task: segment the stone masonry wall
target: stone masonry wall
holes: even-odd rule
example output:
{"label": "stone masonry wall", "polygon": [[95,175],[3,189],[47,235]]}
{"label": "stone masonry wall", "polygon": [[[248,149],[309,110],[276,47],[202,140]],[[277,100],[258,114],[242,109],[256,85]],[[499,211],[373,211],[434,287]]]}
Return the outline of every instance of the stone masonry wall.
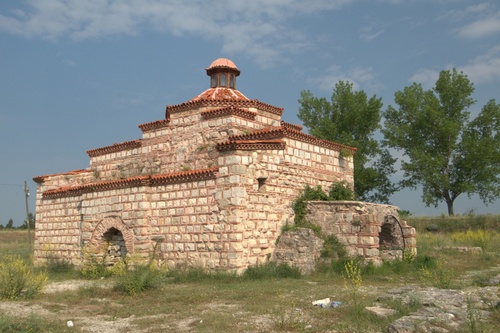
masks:
{"label": "stone masonry wall", "polygon": [[[394,237],[394,249],[416,251],[416,233],[414,228],[399,220],[398,207],[389,205],[352,201],[335,201],[331,202],[315,201],[310,201],[307,206],[307,213],[305,217],[308,221],[321,227],[322,232],[326,235],[334,235],[344,244],[349,255],[354,256],[360,256],[376,263],[380,262],[382,258],[380,250],[380,237],[383,225],[389,225],[394,226],[394,233],[390,236]],[[404,249],[400,248],[403,243]]]}
{"label": "stone masonry wall", "polygon": [[[200,113],[216,108],[200,108],[172,114],[169,120],[142,126],[143,135],[141,139],[89,151],[90,169],[39,177],[37,195],[37,224],[35,246],[35,256],[40,262],[52,256],[67,259],[78,265],[82,258],[82,249],[86,247],[95,252],[105,251],[104,239],[119,239],[113,253],[134,254],[145,257],[150,256],[154,243],[160,240],[160,257],[170,265],[183,263],[209,268],[241,271],[250,265],[267,261],[275,249],[275,244],[283,225],[293,220],[292,202],[306,185],[328,187],[335,181],[345,180],[353,184],[353,158],[341,158],[339,149],[328,148],[285,136],[281,138],[282,148],[272,148],[264,142],[260,147],[258,141],[249,140],[250,148],[218,151],[217,144],[233,136],[280,125],[280,116],[252,108],[246,110],[256,114],[254,120],[234,115],[205,119]],[[217,170],[215,178],[195,181],[185,180],[162,185],[145,184],[115,187],[114,183],[136,177],[174,173],[185,174],[212,167]],[[68,191],[78,185],[89,185],[83,193]],[[45,191],[58,190],[60,195],[44,195]],[[97,185],[110,182],[108,190]]]}

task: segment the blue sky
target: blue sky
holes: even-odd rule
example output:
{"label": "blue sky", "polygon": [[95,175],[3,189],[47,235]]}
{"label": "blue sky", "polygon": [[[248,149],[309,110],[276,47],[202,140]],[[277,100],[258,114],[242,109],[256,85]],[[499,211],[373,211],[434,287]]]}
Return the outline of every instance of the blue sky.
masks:
{"label": "blue sky", "polygon": [[[500,66],[500,6],[496,1],[424,0],[311,0],[222,0],[218,1],[104,0],[1,0],[0,5],[0,171],[0,225],[13,218],[17,226],[25,219],[23,183],[27,179],[30,190],[30,211],[34,212],[35,176],[89,167],[88,150],[139,138],[141,133],[136,125],[164,118],[164,106],[183,103],[207,89],[210,82],[204,70],[215,58],[224,57],[233,60],[241,71],[237,88],[249,98],[285,108],[283,120],[300,125],[297,115],[299,92],[308,88],[317,96],[330,97],[333,86],[340,80],[348,80],[371,96],[383,97],[384,108],[393,103],[394,93],[416,81],[431,89],[440,70],[455,68],[464,71],[475,84],[476,105],[470,110],[473,117],[490,98],[499,100]],[[438,215],[446,211],[445,205],[427,208],[421,202],[421,191],[398,191],[391,202],[418,215]],[[455,212],[500,213],[500,201],[485,207],[478,198],[462,195],[455,203]]]}

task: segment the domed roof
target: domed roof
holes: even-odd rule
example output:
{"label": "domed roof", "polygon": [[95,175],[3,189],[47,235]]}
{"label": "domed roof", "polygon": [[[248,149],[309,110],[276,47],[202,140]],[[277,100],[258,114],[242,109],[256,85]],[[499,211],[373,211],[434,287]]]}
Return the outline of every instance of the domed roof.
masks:
{"label": "domed roof", "polygon": [[207,70],[214,68],[218,68],[222,67],[227,68],[232,68],[238,70],[238,69],[234,63],[234,62],[228,59],[224,58],[220,58],[218,59],[217,59],[211,63]]}
{"label": "domed roof", "polygon": [[219,58],[212,62],[208,68],[206,68],[207,74],[210,78],[210,88],[190,100],[190,102],[199,101],[248,101],[249,99],[243,94],[236,89],[236,77],[240,75],[240,71],[236,66],[233,61],[225,58]]}

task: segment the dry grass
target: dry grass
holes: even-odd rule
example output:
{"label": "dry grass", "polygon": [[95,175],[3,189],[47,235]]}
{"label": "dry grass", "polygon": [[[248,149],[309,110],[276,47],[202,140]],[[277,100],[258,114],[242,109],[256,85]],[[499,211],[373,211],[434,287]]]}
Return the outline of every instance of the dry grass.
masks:
{"label": "dry grass", "polygon": [[[18,255],[24,258],[29,258],[28,243],[28,234],[27,230],[5,229],[0,230],[0,255]],[[35,232],[31,231],[31,242],[32,240],[31,248],[33,248],[33,243],[34,233]]]}

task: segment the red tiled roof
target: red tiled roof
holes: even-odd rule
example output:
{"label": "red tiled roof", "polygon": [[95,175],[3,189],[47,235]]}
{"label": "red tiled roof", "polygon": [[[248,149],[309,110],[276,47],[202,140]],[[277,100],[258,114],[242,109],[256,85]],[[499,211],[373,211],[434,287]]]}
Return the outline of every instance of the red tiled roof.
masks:
{"label": "red tiled roof", "polygon": [[285,143],[281,140],[232,140],[225,142],[217,144],[217,150],[220,151],[247,150],[282,150],[286,148]]}
{"label": "red tiled roof", "polygon": [[164,120],[159,120],[143,124],[138,125],[138,126],[141,130],[143,132],[154,130],[161,128],[166,127],[169,125],[169,119],[162,119]]}
{"label": "red tiled roof", "polygon": [[110,146],[89,150],[88,149],[87,153],[90,157],[94,157],[102,155],[125,150],[128,150],[141,147],[142,143],[142,140],[131,140],[133,141],[129,141],[120,143],[116,143]]}
{"label": "red tiled roof", "polygon": [[302,131],[302,126],[285,122],[286,121],[281,121],[281,126],[285,128],[287,128],[298,131]]}
{"label": "red tiled roof", "polygon": [[251,112],[240,108],[236,108],[232,106],[229,107],[205,111],[200,114],[206,119],[210,119],[215,118],[232,115],[238,116],[242,118],[253,120],[255,119],[256,114],[255,112]]}
{"label": "red tiled roof", "polygon": [[234,63],[234,62],[228,59],[224,58],[219,58],[212,62],[208,68],[206,70],[211,69],[215,67],[222,67],[229,68],[238,69]]}
{"label": "red tiled roof", "polygon": [[295,125],[289,126],[288,124],[280,127],[269,127],[247,134],[234,136],[230,136],[226,142],[220,145],[229,144],[234,141],[249,140],[265,140],[280,139],[285,137],[327,148],[339,151],[344,149],[349,150],[353,155],[357,149],[353,147],[330,141],[321,139],[308,134],[306,134],[294,129]]}
{"label": "red tiled roof", "polygon": [[69,186],[48,190],[43,193],[43,198],[53,198],[69,196],[76,196],[85,193],[132,187],[139,186],[151,186],[184,182],[211,179],[215,179],[219,168],[210,168],[206,169],[202,169],[163,174],[138,176],[122,179],[98,182],[75,186]]}
{"label": "red tiled roof", "polygon": [[276,107],[269,104],[263,103],[255,99],[253,100],[210,100],[212,99],[203,100],[193,100],[180,104],[171,106],[167,106],[166,111],[166,118],[168,119],[170,114],[176,113],[203,107],[230,107],[232,106],[236,108],[255,108],[275,114],[280,116],[283,112],[283,108]]}
{"label": "red tiled roof", "polygon": [[51,177],[69,175],[75,175],[85,173],[89,173],[93,171],[86,169],[81,169],[79,170],[75,170],[62,173],[48,174],[34,177],[33,180],[37,183],[41,183],[45,182],[46,179]]}
{"label": "red tiled roof", "polygon": [[206,90],[197,96],[191,99],[190,101],[207,100],[243,100],[248,101],[249,99],[243,94],[239,91],[235,89],[224,87],[213,87],[215,88],[210,88]]}
{"label": "red tiled roof", "polygon": [[237,76],[239,76],[241,72],[231,60],[224,58],[219,58],[211,63],[211,65],[207,68],[206,69],[207,75],[211,75],[215,72],[222,72],[222,71],[226,72],[228,71],[233,73]]}

